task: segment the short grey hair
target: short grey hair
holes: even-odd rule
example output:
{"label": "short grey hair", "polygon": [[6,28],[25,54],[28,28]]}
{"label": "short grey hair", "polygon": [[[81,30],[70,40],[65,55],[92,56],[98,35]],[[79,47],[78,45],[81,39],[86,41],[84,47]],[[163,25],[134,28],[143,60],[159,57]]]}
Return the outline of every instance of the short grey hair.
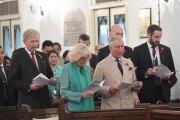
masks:
{"label": "short grey hair", "polygon": [[27,29],[23,34],[23,40],[31,39],[33,37],[37,36],[37,34],[39,38],[39,32],[33,29]]}
{"label": "short grey hair", "polygon": [[122,41],[124,46],[124,42],[121,36],[112,36],[111,38],[110,36],[109,42],[109,46],[112,47],[113,46],[115,41]]}
{"label": "short grey hair", "polygon": [[89,59],[91,57],[91,53],[88,48],[85,44],[80,43],[78,44],[71,50],[70,51],[68,54],[68,57],[71,62],[77,62],[80,58],[84,56],[89,55]]}

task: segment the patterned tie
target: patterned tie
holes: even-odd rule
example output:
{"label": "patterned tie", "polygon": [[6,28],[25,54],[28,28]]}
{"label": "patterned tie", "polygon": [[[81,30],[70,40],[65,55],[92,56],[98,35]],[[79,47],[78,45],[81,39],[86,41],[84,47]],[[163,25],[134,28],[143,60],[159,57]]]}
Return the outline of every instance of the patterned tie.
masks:
{"label": "patterned tie", "polygon": [[7,102],[8,98],[8,92],[7,88],[8,86],[7,85],[6,78],[2,70],[3,68],[1,65],[0,70],[0,75],[2,79],[4,92],[4,97]]}
{"label": "patterned tie", "polygon": [[31,52],[32,57],[31,58],[32,62],[36,67],[35,57],[34,56],[34,52]]}
{"label": "patterned tie", "polygon": [[158,65],[158,61],[156,55],[156,49],[155,51],[156,46],[154,44],[152,47],[153,59],[153,67],[159,66]]}
{"label": "patterned tie", "polygon": [[[152,45],[152,49],[153,59],[153,67],[154,67],[158,66],[158,62],[156,54],[156,49],[155,51],[156,46],[154,45]],[[154,78],[154,82],[158,87],[161,83],[161,79],[155,76]]]}
{"label": "patterned tie", "polygon": [[122,75],[123,75],[123,70],[121,65],[119,61],[119,59],[114,60],[117,62],[117,65]]}

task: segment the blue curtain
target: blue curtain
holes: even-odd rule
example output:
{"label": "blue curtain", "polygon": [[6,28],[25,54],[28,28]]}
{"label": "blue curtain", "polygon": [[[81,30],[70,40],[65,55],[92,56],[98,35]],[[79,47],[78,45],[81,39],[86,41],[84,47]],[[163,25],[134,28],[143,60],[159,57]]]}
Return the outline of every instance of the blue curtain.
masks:
{"label": "blue curtain", "polygon": [[21,47],[21,40],[20,29],[20,25],[14,25],[14,46],[15,44],[14,48],[17,49]]}
{"label": "blue curtain", "polygon": [[125,14],[120,14],[122,15],[115,15],[114,23],[116,24],[120,24],[119,25],[123,30],[124,34],[123,35],[123,39],[126,46],[126,33],[125,20]]}
{"label": "blue curtain", "polygon": [[101,16],[103,17],[98,17],[98,41],[99,43],[103,43],[104,45],[108,45],[108,29],[107,16]]}
{"label": "blue curtain", "polygon": [[3,26],[3,43],[4,51],[5,55],[10,57],[11,55],[10,44],[11,46],[10,37],[10,30],[9,26]]}

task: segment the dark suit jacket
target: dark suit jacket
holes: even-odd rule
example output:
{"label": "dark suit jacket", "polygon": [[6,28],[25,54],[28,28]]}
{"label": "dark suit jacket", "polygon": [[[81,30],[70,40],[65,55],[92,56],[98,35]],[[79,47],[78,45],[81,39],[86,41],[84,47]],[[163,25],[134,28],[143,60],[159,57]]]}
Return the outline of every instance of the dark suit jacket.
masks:
{"label": "dark suit jacket", "polygon": [[[3,78],[4,80],[3,76],[0,75],[0,106],[15,106],[17,101],[16,102],[14,91],[15,91],[9,81],[8,78],[9,69],[8,68],[4,66],[4,68],[6,76],[6,82],[7,83],[3,83]],[[8,97],[6,101],[5,99],[5,94],[4,96],[5,91],[4,93],[4,86],[5,87],[6,87],[7,93],[7,97]],[[5,84],[5,86],[3,85]]]}
{"label": "dark suit jacket", "polygon": [[40,73],[42,73],[49,78],[51,78],[53,75],[52,70],[51,70],[47,56],[44,53],[37,51],[35,53],[37,59],[39,70],[37,68],[32,62],[30,57],[26,50],[24,49],[22,49],[13,54],[11,61],[10,72],[9,76],[9,80],[11,81],[13,86],[19,90],[18,99],[18,106],[20,106],[22,104],[27,104],[31,105],[32,108],[45,108],[50,106],[50,101],[49,92],[47,86],[47,85],[40,89],[35,91],[30,91],[29,93],[30,85],[32,82],[33,78],[39,74]]}
{"label": "dark suit jacket", "polygon": [[[8,85],[2,81],[4,81],[4,79],[2,75],[0,75],[0,106],[7,106],[7,103],[5,103],[9,100],[5,100],[5,93],[4,95],[5,91],[4,93],[4,87],[7,91],[8,92]],[[0,69],[1,69],[1,68],[0,67]],[[7,81],[7,80],[6,79],[6,81]],[[7,93],[7,94],[8,94],[9,93]]]}
{"label": "dark suit jacket", "polygon": [[[155,76],[150,76],[146,78],[145,79],[144,75],[148,68],[153,68],[153,66],[152,62],[151,57],[147,43],[144,43],[134,48],[135,66],[137,67],[136,72],[137,80],[142,81],[143,81],[143,86],[141,90],[139,95],[141,103],[142,102],[146,102],[153,103],[154,99],[153,100],[153,95],[156,91],[155,90],[156,84],[155,86],[154,80],[153,82]],[[174,63],[173,60],[170,48],[166,46],[160,44],[159,47],[161,64],[162,64],[168,67],[171,71],[175,71]],[[161,89],[163,100],[163,102],[167,102],[166,103],[170,102],[170,89],[173,83],[174,85],[176,81],[177,80],[175,75],[174,75],[169,79],[172,84],[170,84],[166,81],[162,80]]]}
{"label": "dark suit jacket", "polygon": [[[100,49],[97,56],[97,63],[104,59],[106,57],[110,54],[109,46],[110,45],[106,46]],[[134,57],[133,53],[132,48],[128,47],[129,46],[124,46],[125,52],[123,56],[123,57],[127,58],[131,58],[131,59],[134,64]]]}
{"label": "dark suit jacket", "polygon": [[97,57],[95,54],[92,54],[92,56],[90,60],[89,59],[90,64],[90,68],[91,67],[95,70],[96,65],[96,61]]}

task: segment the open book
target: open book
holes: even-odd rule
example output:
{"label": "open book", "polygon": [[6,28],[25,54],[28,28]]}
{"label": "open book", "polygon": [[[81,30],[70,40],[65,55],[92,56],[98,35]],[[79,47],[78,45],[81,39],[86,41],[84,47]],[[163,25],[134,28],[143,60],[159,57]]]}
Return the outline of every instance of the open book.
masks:
{"label": "open book", "polygon": [[126,89],[135,88],[136,85],[141,84],[143,83],[140,81],[136,81],[132,83],[130,83],[122,82],[119,86],[120,91],[121,90]]}
{"label": "open book", "polygon": [[93,83],[85,88],[83,91],[84,92],[88,92],[92,94],[94,94],[96,92],[103,86],[104,80],[100,83]]}
{"label": "open book", "polygon": [[156,68],[155,66],[156,72],[156,76],[162,78],[163,75],[170,75],[170,76],[175,72],[171,72],[169,68],[166,66],[162,64],[158,65]]}
{"label": "open book", "polygon": [[34,77],[32,83],[37,83],[41,85],[47,85],[49,83],[49,79],[43,74],[42,73],[38,74],[35,78]]}

